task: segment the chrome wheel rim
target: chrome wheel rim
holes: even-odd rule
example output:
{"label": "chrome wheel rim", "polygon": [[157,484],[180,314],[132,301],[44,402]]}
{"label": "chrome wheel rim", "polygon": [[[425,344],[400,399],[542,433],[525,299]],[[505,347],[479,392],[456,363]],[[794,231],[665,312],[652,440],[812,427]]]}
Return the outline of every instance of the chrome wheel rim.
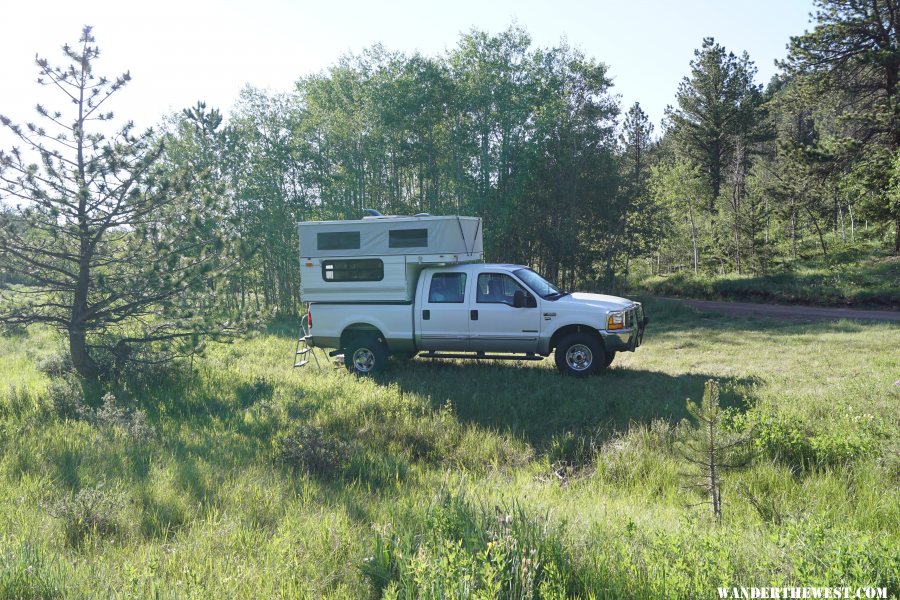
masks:
{"label": "chrome wheel rim", "polygon": [[365,373],[371,372],[375,365],[376,359],[374,354],[369,348],[359,348],[353,353],[352,361],[355,369],[360,372]]}
{"label": "chrome wheel rim", "polygon": [[589,368],[593,361],[593,356],[590,348],[583,344],[575,344],[568,349],[566,353],[566,361],[569,367],[576,371],[583,371]]}

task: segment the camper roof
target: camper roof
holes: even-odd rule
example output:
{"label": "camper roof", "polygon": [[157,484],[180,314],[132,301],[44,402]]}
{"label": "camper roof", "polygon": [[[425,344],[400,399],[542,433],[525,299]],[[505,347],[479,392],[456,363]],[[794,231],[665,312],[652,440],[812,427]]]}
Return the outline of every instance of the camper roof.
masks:
{"label": "camper roof", "polygon": [[483,253],[483,240],[480,217],[415,215],[417,216],[374,216],[356,220],[312,221],[299,223],[300,255],[305,258],[321,258],[401,255],[409,256],[443,255],[439,262],[447,262],[446,256],[456,256],[451,262],[480,261]]}

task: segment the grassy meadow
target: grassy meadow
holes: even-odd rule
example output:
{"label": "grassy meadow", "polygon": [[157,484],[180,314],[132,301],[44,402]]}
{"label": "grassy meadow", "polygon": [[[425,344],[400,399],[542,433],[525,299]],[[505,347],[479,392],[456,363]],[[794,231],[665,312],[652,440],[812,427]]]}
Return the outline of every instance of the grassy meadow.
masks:
{"label": "grassy meadow", "polygon": [[[340,369],[292,369],[294,328],[277,323],[251,338],[213,347],[192,366],[130,372],[113,386],[85,386],[65,374],[56,335],[40,329],[0,339],[0,598],[215,598],[224,597],[549,598],[716,597],[716,586],[789,585],[887,587],[894,598],[900,590],[900,327],[883,323],[834,322],[803,324],[699,314],[672,302],[648,301],[649,326],[644,346],[633,354],[621,354],[605,374],[585,381],[560,377],[549,360],[527,364],[409,361],[373,379],[359,379]],[[752,440],[753,462],[724,476],[723,519],[718,523],[693,485],[697,476],[676,449],[691,429],[685,399],[699,400],[709,378],[720,380],[728,427]]]}

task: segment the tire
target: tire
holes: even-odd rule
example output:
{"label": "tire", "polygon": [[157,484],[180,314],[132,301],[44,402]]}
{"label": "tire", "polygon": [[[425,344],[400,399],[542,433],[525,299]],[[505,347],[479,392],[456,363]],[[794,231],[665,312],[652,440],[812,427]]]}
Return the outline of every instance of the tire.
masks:
{"label": "tire", "polygon": [[602,343],[597,337],[586,333],[573,333],[564,337],[557,346],[554,355],[557,368],[562,374],[578,377],[586,377],[597,373],[608,365],[607,356]]}
{"label": "tire", "polygon": [[389,355],[387,346],[375,336],[366,336],[353,339],[344,350],[344,365],[352,373],[363,376],[367,376],[385,370]]}
{"label": "tire", "polygon": [[616,355],[616,351],[606,351],[605,354],[606,357],[604,367],[609,367],[609,366],[613,361]]}

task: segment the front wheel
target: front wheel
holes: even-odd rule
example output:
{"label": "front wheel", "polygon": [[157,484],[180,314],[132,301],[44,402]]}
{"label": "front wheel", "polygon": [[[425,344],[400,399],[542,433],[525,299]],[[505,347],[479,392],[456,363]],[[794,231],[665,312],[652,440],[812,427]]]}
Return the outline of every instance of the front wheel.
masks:
{"label": "front wheel", "polygon": [[384,343],[373,336],[355,340],[349,344],[344,353],[344,364],[349,371],[358,375],[369,375],[384,370],[389,356],[387,347]]}
{"label": "front wheel", "polygon": [[608,365],[607,357],[602,344],[596,337],[586,333],[572,333],[562,339],[555,350],[555,361],[557,368],[561,373],[578,377],[585,377],[596,373],[603,368]]}

